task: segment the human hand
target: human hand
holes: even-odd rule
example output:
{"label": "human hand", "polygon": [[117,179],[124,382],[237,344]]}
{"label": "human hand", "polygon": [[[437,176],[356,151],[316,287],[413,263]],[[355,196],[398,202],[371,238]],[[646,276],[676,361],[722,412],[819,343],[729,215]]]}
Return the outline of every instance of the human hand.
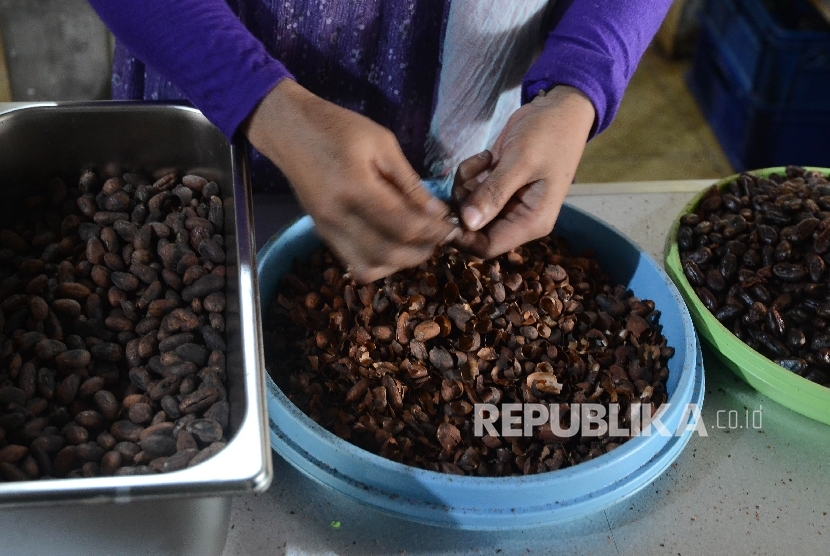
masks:
{"label": "human hand", "polygon": [[447,220],[450,207],[433,196],[424,188],[418,175],[407,161],[393,133],[369,119],[317,97],[293,81],[286,78],[268,94],[251,115],[244,130],[251,144],[276,164],[287,177],[299,202],[312,217],[320,237],[332,250],[358,283],[366,283],[386,276],[406,267],[416,266],[430,257],[437,245],[455,238],[458,228]]}
{"label": "human hand", "polygon": [[595,118],[595,111],[589,99],[577,89],[558,85],[545,96],[536,98],[513,113],[493,146],[492,153],[485,151],[462,162],[456,173],[453,189],[454,200],[461,205],[460,214],[466,228],[456,236],[453,244],[460,249],[483,258],[494,257],[522,244],[550,233],[573,179]]}

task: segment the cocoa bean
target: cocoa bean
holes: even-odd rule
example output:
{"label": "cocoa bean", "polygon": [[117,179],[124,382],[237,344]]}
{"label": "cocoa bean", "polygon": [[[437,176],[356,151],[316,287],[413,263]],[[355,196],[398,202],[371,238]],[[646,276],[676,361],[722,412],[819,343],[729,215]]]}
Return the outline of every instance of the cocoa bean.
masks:
{"label": "cocoa bean", "polygon": [[180,470],[186,468],[191,460],[193,459],[198,452],[198,449],[194,448],[188,448],[186,449],[182,449],[166,458],[162,468],[163,472],[170,472]]}
{"label": "cocoa bean", "polygon": [[160,326],[165,322],[166,315],[178,307],[179,303],[174,299],[157,299],[150,302],[147,306],[147,313],[153,317],[165,317],[161,322]]}
{"label": "cocoa bean", "polygon": [[113,272],[110,277],[114,285],[125,292],[131,292],[136,290],[139,285],[139,279],[131,274],[124,272]]}
{"label": "cocoa bean", "polygon": [[225,442],[214,442],[209,446],[200,451],[192,458],[188,464],[188,467],[192,467],[201,463],[207,460],[220,452],[225,446]]}
{"label": "cocoa bean", "polygon": [[177,393],[179,384],[181,379],[173,374],[166,376],[152,387],[148,392],[152,400],[157,401],[161,400],[165,395],[173,395]]}
{"label": "cocoa bean", "polygon": [[38,358],[45,361],[50,361],[54,359],[58,356],[67,351],[66,345],[62,342],[55,340],[45,339],[38,342],[35,347],[35,353]]}
{"label": "cocoa bean", "polygon": [[120,412],[120,407],[113,393],[107,390],[100,390],[94,394],[93,399],[98,409],[103,417],[108,420],[115,420],[118,416]]}
{"label": "cocoa bean", "polygon": [[206,445],[219,441],[223,438],[223,430],[220,424],[216,421],[212,419],[197,419],[187,424],[185,431],[191,433],[201,444]]}
{"label": "cocoa bean", "polygon": [[120,255],[116,253],[110,252],[106,252],[103,257],[103,263],[108,269],[112,271],[116,271],[120,272],[126,270],[126,265]]}
{"label": "cocoa bean", "polygon": [[181,333],[172,335],[165,338],[159,342],[159,351],[164,352],[172,351],[184,344],[193,342],[196,338],[195,334],[187,332],[189,333]]}
{"label": "cocoa bean", "polygon": [[211,239],[206,239],[201,241],[198,247],[200,253],[205,259],[217,264],[225,263],[225,253],[221,246]]}
{"label": "cocoa bean", "polygon": [[98,344],[91,347],[90,352],[95,359],[112,362],[119,362],[123,357],[123,349],[119,344],[108,342],[104,342],[99,344]]}
{"label": "cocoa bean", "polygon": [[135,223],[124,220],[118,220],[113,223],[113,229],[125,242],[132,243],[135,239],[138,229]]}
{"label": "cocoa bean", "polygon": [[204,388],[183,397],[179,404],[179,409],[182,414],[192,414],[202,412],[209,408],[211,405],[219,400],[219,391],[214,388]]}
{"label": "cocoa bean", "polygon": [[65,282],[58,285],[55,291],[56,297],[63,298],[68,298],[80,301],[83,300],[92,293],[88,287],[82,284],[75,282]]}
{"label": "cocoa bean", "polygon": [[224,352],[226,349],[226,345],[221,333],[211,326],[205,326],[200,329],[202,337],[205,343],[205,346],[210,350],[218,350]]}
{"label": "cocoa bean", "polygon": [[55,399],[59,404],[68,405],[73,402],[77,394],[81,381],[81,377],[77,373],[73,373],[64,378],[58,386],[55,395]]}
{"label": "cocoa bean", "polygon": [[116,221],[120,220],[129,221],[131,216],[126,212],[98,211],[93,216],[94,222],[104,227],[113,226]]}
{"label": "cocoa bean", "polygon": [[128,442],[137,443],[140,438],[140,434],[145,428],[128,420],[120,420],[112,424],[109,431],[115,438],[121,442]]}
{"label": "cocoa bean", "polygon": [[[0,388],[0,449],[0,480],[33,480],[44,476],[73,478],[106,475],[120,476],[184,469],[199,453],[197,440],[185,428],[194,421],[202,439],[202,460],[222,447],[229,417],[225,376],[224,339],[225,238],[214,234],[224,226],[224,212],[218,186],[195,176],[187,178],[191,186],[180,184],[174,172],[152,183],[136,173],[99,179],[93,171],[83,171],[78,189],[70,189],[59,179],[52,180],[44,190],[21,201],[21,218],[0,232],[0,352],[9,379]],[[180,448],[172,432],[183,434]],[[180,292],[189,287],[186,301]]]}
{"label": "cocoa bean", "polygon": [[199,329],[199,318],[189,309],[184,309],[178,308],[173,310],[163,318],[160,327],[163,330],[167,332],[190,332]]}
{"label": "cocoa bean", "polygon": [[129,270],[131,274],[140,280],[145,284],[151,284],[157,281],[158,277],[158,272],[148,265],[132,263]]}
{"label": "cocoa bean", "polygon": [[184,301],[189,302],[194,298],[201,298],[213,293],[220,291],[224,288],[225,282],[225,278],[214,274],[208,274],[197,280],[191,285],[186,287],[182,290],[182,297]]}

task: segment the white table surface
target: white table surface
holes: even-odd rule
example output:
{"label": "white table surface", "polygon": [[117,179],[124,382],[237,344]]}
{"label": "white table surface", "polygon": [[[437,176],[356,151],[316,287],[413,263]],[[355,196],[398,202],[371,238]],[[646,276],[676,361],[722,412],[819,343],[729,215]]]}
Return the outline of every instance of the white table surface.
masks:
{"label": "white table surface", "polygon": [[[702,415],[709,436],[694,436],[676,462],[648,488],[606,511],[568,523],[507,533],[466,532],[417,524],[377,512],[307,478],[274,453],[274,481],[264,494],[235,497],[224,556],[259,555],[316,556],[347,555],[588,554],[830,554],[830,427],[805,418],[757,393],[726,370],[711,353],[705,352],[706,390]],[[671,223],[686,201],[712,180],[575,185],[567,201],[606,220],[662,262],[663,241]],[[263,197],[255,199],[257,241],[260,246],[299,211],[289,198]],[[717,428],[718,411],[736,410],[739,415],[763,408],[761,429],[729,428],[721,412],[721,429]],[[332,528],[332,521],[340,521],[340,528]]]}

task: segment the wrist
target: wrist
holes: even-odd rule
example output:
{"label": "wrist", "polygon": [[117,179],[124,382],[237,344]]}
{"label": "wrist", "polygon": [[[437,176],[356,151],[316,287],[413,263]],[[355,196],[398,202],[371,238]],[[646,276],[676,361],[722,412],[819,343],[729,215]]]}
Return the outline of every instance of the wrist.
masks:
{"label": "wrist", "polygon": [[532,99],[530,104],[541,107],[555,107],[559,109],[566,109],[569,116],[584,125],[587,125],[592,134],[596,126],[597,114],[595,107],[589,97],[579,89],[571,86],[561,84],[553,86],[550,90],[541,89],[537,95]]}
{"label": "wrist", "polygon": [[288,78],[282,80],[269,91],[257,105],[243,124],[242,130],[249,142],[258,150],[267,156],[278,166],[282,167],[284,155],[282,147],[287,143],[281,139],[282,134],[294,128],[303,111],[302,104],[313,95],[293,80]]}

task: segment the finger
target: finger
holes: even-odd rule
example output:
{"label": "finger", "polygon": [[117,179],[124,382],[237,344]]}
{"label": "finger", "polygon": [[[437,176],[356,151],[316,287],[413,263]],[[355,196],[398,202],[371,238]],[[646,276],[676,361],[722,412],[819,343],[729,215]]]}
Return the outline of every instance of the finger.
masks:
{"label": "finger", "polygon": [[483,172],[489,169],[492,162],[492,154],[489,150],[485,150],[462,161],[457,168],[454,180],[454,187],[459,186],[476,177]]}
{"label": "finger", "polygon": [[527,204],[525,197],[535,196],[539,194],[530,187],[520,189],[508,203],[501,215],[485,228],[486,242],[479,240],[471,244],[469,248],[470,252],[482,258],[491,258],[502,254],[521,245],[549,234],[552,230],[561,206],[561,201],[549,200],[545,204],[546,209],[542,211],[529,208],[539,204]]}
{"label": "finger", "polygon": [[[406,245],[427,246],[432,249],[452,235],[453,231],[460,223],[451,219],[449,206],[430,193],[424,186],[422,181],[403,156],[393,137],[389,142],[395,143],[389,147],[390,155],[379,158],[376,162],[377,175],[369,178],[377,181],[373,184],[367,183],[366,190],[372,192],[362,201],[353,205],[361,220],[370,226],[374,233],[398,246]],[[365,236],[360,240],[366,247],[377,243]]]}
{"label": "finger", "polygon": [[387,183],[380,183],[374,187],[366,186],[373,192],[366,202],[357,203],[354,218],[358,221],[354,228],[360,231],[353,236],[359,238],[358,245],[369,250],[375,245],[389,244],[393,251],[405,246],[430,250],[447,239],[458,226],[448,220],[449,211],[441,211],[437,216],[414,208],[405,195]]}
{"label": "finger", "polygon": [[411,206],[433,217],[444,218],[450,211],[448,205],[437,198],[425,187],[422,180],[406,159],[394,137],[388,143],[387,150],[377,159],[377,167],[381,177],[391,184],[404,195]]}
{"label": "finger", "polygon": [[356,264],[347,267],[349,274],[360,286],[386,277],[400,269],[390,265],[371,266],[367,265]]}
{"label": "finger", "polygon": [[507,139],[508,133],[505,132],[511,125],[516,116],[514,113],[505,125],[505,129],[498,135],[492,147],[491,146],[492,160],[491,165],[494,166],[498,164],[501,160]]}
{"label": "finger", "polygon": [[342,235],[331,237],[324,237],[324,241],[347,270],[358,282],[367,283],[389,275],[401,269],[417,266],[429,258],[435,250],[435,245],[402,245],[388,239],[374,234],[372,230],[368,230],[360,236],[364,239],[359,243],[345,241]]}
{"label": "finger", "polygon": [[461,217],[466,227],[470,230],[475,231],[479,230],[489,223],[500,213],[514,193],[530,182],[527,166],[510,159],[503,159],[483,182],[470,193],[463,203],[461,210]]}
{"label": "finger", "polygon": [[488,149],[465,160],[459,164],[455,174],[451,195],[452,201],[455,207],[460,207],[464,200],[468,197],[470,192],[478,186],[489,174],[489,169],[492,162],[492,154]]}
{"label": "finger", "polygon": [[461,237],[464,231],[456,222],[451,221],[451,224],[453,224],[453,229],[445,238],[441,243],[444,244],[452,244],[457,238]]}
{"label": "finger", "polygon": [[360,283],[367,283],[390,275],[402,269],[416,267],[429,259],[435,253],[435,246],[421,247],[411,247],[391,246],[384,250],[384,256],[379,257],[379,260],[373,261],[360,260],[353,262],[347,267],[353,278]]}
{"label": "finger", "polygon": [[453,200],[459,207],[472,191],[474,191],[489,175],[489,170],[486,170],[477,176],[467,181],[454,186],[452,193]]}
{"label": "finger", "polygon": [[451,193],[453,202],[456,207],[460,207],[463,202],[469,195],[471,191],[461,186],[454,186]]}
{"label": "finger", "polygon": [[473,232],[465,229],[460,229],[453,239],[450,244],[461,252],[474,255],[481,258],[487,258],[486,254],[490,252],[490,240],[487,234],[481,231],[477,232]]}

